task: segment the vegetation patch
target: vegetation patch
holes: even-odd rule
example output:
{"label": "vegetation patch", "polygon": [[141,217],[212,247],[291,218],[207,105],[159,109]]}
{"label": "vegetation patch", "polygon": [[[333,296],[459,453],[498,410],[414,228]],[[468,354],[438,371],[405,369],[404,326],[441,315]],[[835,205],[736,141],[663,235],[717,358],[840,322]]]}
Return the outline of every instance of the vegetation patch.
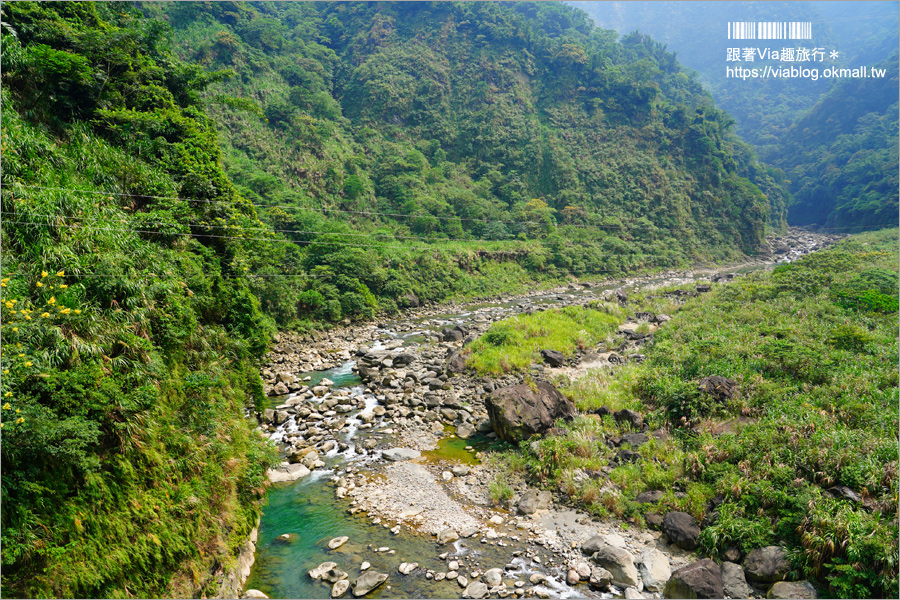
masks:
{"label": "vegetation patch", "polygon": [[506,372],[527,370],[532,363],[540,361],[540,349],[557,350],[567,357],[572,356],[574,352],[592,347],[607,339],[624,319],[624,313],[615,305],[603,303],[585,307],[575,306],[541,311],[526,315],[519,315],[492,325],[471,347],[472,352],[467,361],[467,365],[474,368],[478,373],[498,375]]}
{"label": "vegetation patch", "polygon": [[[624,434],[611,415],[586,414],[567,426],[569,432],[505,454],[510,469],[525,474],[538,483],[565,491],[575,503],[600,516],[614,515],[641,524],[646,513],[684,510],[705,523],[700,540],[701,552],[718,558],[732,545],[744,552],[773,543],[788,545],[796,572],[841,597],[885,597],[897,594],[898,410],[898,314],[884,303],[845,305],[834,290],[855,289],[860,294],[881,294],[896,301],[897,229],[857,236],[770,273],[755,273],[685,303],[657,333],[646,349],[647,362],[614,370],[594,370],[565,390],[585,412],[601,407],[639,409],[653,435],[636,449],[641,458],[633,463],[616,459],[621,448],[607,442]],[[716,400],[699,388],[700,379],[716,375],[736,381],[740,393],[725,401]],[[661,489],[663,498],[649,505],[634,502],[637,493]],[[659,304],[659,297],[629,298],[635,311]],[[517,331],[509,322],[495,324],[496,331]],[[858,496],[848,499],[837,486],[849,487]]]}

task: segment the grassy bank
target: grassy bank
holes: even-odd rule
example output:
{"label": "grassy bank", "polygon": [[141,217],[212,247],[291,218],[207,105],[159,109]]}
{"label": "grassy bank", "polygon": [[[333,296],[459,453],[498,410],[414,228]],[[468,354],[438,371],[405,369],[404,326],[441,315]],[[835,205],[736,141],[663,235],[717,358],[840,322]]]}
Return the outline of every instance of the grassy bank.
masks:
{"label": "grassy bank", "polygon": [[[571,384],[565,391],[586,414],[601,406],[641,410],[650,429],[666,432],[635,449],[641,460],[608,468],[617,451],[603,441],[624,432],[611,418],[587,414],[569,425],[568,434],[541,439],[535,452],[526,445],[505,455],[508,468],[521,471],[544,486],[560,489],[575,503],[600,516],[616,516],[643,526],[646,514],[685,510],[706,523],[701,538],[701,553],[718,558],[731,545],[744,552],[776,542],[790,548],[796,576],[810,577],[835,596],[849,597],[884,597],[897,596],[898,402],[897,230],[851,237],[839,245],[768,273],[755,273],[677,307],[659,290],[632,300],[629,310],[668,311],[674,318],[656,333],[642,365],[630,364],[614,372],[594,371]],[[716,374],[736,381],[739,392],[734,398],[718,400],[698,388],[699,380]],[[834,498],[825,490],[841,484],[858,493],[860,502]],[[649,489],[665,492],[658,504],[636,504],[634,496]],[[498,361],[483,337],[471,362]],[[525,329],[545,316],[518,316],[515,327]],[[606,470],[609,479],[585,476],[591,470]]]}

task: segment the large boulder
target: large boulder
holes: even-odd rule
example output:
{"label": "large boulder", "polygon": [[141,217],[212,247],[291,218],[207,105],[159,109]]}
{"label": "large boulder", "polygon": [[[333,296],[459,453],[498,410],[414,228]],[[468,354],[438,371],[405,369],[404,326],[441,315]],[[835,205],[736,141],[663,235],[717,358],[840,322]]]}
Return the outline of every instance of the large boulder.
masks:
{"label": "large boulder", "polygon": [[346,579],[342,579],[334,583],[332,587],[331,596],[333,598],[338,598],[342,597],[350,586],[350,582]]}
{"label": "large boulder", "polygon": [[475,434],[475,429],[473,425],[469,423],[461,423],[456,429],[456,434],[459,438],[466,439],[470,437]]}
{"label": "large boulder", "polygon": [[549,491],[538,491],[531,488],[522,495],[517,504],[518,511],[525,515],[529,515],[533,514],[538,510],[547,509],[553,496]]}
{"label": "large boulder", "polygon": [[620,587],[624,588],[638,585],[639,580],[638,571],[634,564],[632,556],[627,550],[606,544],[602,544],[592,557],[592,560],[597,564],[608,571],[612,576],[612,583]]}
{"label": "large boulder", "polygon": [[466,367],[466,359],[457,352],[453,352],[448,359],[446,366],[446,370],[448,374],[459,373],[465,371]]}
{"label": "large boulder", "polygon": [[704,559],[679,569],[673,573],[665,587],[664,598],[681,599],[708,598],[725,598],[720,567],[710,559]]}
{"label": "large boulder", "polygon": [[395,461],[409,460],[417,458],[421,456],[420,452],[416,450],[408,448],[391,448],[383,451],[382,455],[386,460],[397,462]]}
{"label": "large boulder", "polygon": [[767,595],[768,599],[790,599],[813,600],[818,598],[816,590],[808,581],[790,582],[777,582],[772,586]]}
{"label": "large boulder", "polygon": [[352,586],[351,592],[354,596],[359,597],[367,594],[377,587],[383,584],[388,578],[388,574],[379,573],[373,570],[368,570],[361,574]]}
{"label": "large boulder", "polygon": [[671,575],[671,571],[668,557],[662,552],[654,548],[647,548],[640,555],[638,564],[640,575],[646,589],[653,592],[661,592]]}
{"label": "large boulder", "polygon": [[478,581],[473,581],[466,586],[461,595],[462,598],[469,599],[481,599],[487,597],[489,593],[489,588],[485,583]]}
{"label": "large boulder", "polygon": [[749,585],[747,584],[742,566],[732,562],[726,561],[721,564],[721,573],[725,594],[733,598],[750,598],[753,592]]}
{"label": "large boulder", "polygon": [[744,572],[749,581],[757,583],[773,583],[784,579],[791,568],[784,548],[776,546],[768,546],[753,550],[748,554],[743,563]]}
{"label": "large boulder", "polygon": [[535,434],[541,434],[551,428],[558,419],[571,420],[576,416],[577,411],[573,403],[549,383],[539,382],[533,387],[523,384],[499,389],[486,397],[485,404],[492,427],[499,437],[508,442],[517,443]]}
{"label": "large boulder", "polygon": [[624,409],[614,413],[614,417],[617,423],[631,427],[639,431],[644,425],[643,416],[639,413],[629,409]]}
{"label": "large boulder", "polygon": [[458,540],[460,536],[455,530],[451,528],[447,528],[439,532],[437,542],[440,545],[444,545],[448,543],[454,542]]}
{"label": "large boulder", "polygon": [[311,470],[302,464],[295,464],[283,463],[275,468],[267,471],[267,476],[272,483],[295,481],[309,475]]}
{"label": "large boulder", "polygon": [[331,561],[327,561],[322,563],[313,569],[308,572],[309,576],[313,579],[321,579],[324,574],[337,566],[337,563]]}
{"label": "large boulder", "polygon": [[700,534],[700,528],[696,519],[687,513],[676,511],[667,513],[663,522],[663,529],[669,538],[671,542],[686,550],[694,550],[697,546],[697,541]]}
{"label": "large boulder", "polygon": [[552,367],[562,367],[565,363],[565,356],[560,352],[555,350],[543,349],[540,353],[545,363]]}

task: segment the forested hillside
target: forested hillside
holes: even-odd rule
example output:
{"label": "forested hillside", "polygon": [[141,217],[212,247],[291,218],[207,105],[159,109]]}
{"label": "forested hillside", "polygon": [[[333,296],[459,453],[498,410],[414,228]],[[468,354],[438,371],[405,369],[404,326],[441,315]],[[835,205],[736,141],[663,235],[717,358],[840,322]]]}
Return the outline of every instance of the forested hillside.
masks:
{"label": "forested hillside", "polygon": [[22,3],[3,4],[2,389],[2,590],[4,597],[116,597],[191,596],[218,592],[214,574],[229,566],[255,523],[271,453],[244,418],[245,407],[264,400],[255,360],[262,354],[273,328],[241,271],[252,253],[270,249],[229,233],[228,226],[258,227],[254,208],[241,198],[223,171],[215,130],[199,99],[199,92],[215,77],[199,66],[180,62],[160,40],[161,23],[145,20],[119,3]]}
{"label": "forested hillside", "polygon": [[873,66],[886,70],[885,78],[848,79],[840,82],[784,133],[783,149],[774,162],[785,170],[790,181],[795,201],[790,210],[791,221],[796,224],[818,223],[837,230],[847,226],[852,231],[896,222],[898,217],[898,165],[900,161],[898,154],[898,60],[896,54],[892,60]]}
{"label": "forested hillside", "polygon": [[122,3],[3,3],[2,8],[2,394],[2,589],[7,597],[212,595],[255,521],[272,452],[260,442],[244,415],[263,401],[257,366],[277,327],[309,329],[456,296],[494,293],[570,276],[609,275],[737,257],[754,252],[768,228],[782,228],[785,203],[781,184],[729,130],[731,121],[659,45],[638,35],[619,43],[576,11],[558,4],[147,3],[139,10]]}
{"label": "forested hillside", "polygon": [[[617,44],[610,33],[593,28],[583,14],[557,4],[470,5],[449,3],[351,4],[216,4],[210,11],[191,4],[147,5],[143,10],[170,19],[182,57],[238,73],[215,88],[220,101],[210,107],[223,135],[227,170],[249,199],[279,206],[263,213],[277,229],[316,231],[349,221],[366,233],[406,238],[542,241],[526,250],[534,267],[583,274],[602,268],[669,263],[696,255],[724,256],[738,249],[750,253],[758,242],[770,212],[772,226],[781,227],[785,202],[782,188],[729,131],[730,120],[660,46],[641,36]],[[240,107],[252,102],[266,119]],[[323,215],[293,207],[327,207]],[[748,175],[770,199],[766,200],[742,175]],[[310,233],[291,234],[306,241]]]}
{"label": "forested hillside", "polygon": [[[898,91],[896,82],[898,35],[898,10],[895,2],[653,2],[568,2],[586,11],[599,26],[613,28],[623,36],[637,30],[660,41],[688,67],[697,71],[700,80],[719,106],[736,120],[735,131],[754,147],[762,161],[784,171],[789,190],[797,201],[789,214],[791,224],[816,224],[834,229],[854,231],[873,226],[897,224],[896,141]],[[789,21],[811,22],[813,40],[727,40],[727,22]],[[756,57],[752,63],[726,62],[727,48],[824,48],[827,57],[819,62],[793,63]],[[795,78],[742,79],[725,77],[726,67],[736,65],[759,68],[789,66],[818,67],[819,78]],[[820,76],[823,69],[830,67],[848,68],[880,66],[888,70],[885,78],[842,80]],[[824,124],[833,116],[840,125]],[[825,172],[827,182],[819,183],[817,178]],[[839,52],[832,60],[830,50]]]}

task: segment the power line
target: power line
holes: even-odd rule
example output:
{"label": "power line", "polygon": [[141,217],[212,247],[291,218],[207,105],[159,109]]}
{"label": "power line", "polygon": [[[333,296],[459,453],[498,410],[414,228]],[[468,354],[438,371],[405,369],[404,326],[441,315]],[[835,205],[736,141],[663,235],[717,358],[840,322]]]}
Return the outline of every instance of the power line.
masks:
{"label": "power line", "polygon": [[[213,204],[225,204],[236,207],[244,206],[252,206],[258,208],[272,208],[341,213],[372,216],[385,216],[401,218],[431,218],[443,220],[519,225],[536,224],[543,224],[543,221],[503,221],[488,219],[479,219],[453,216],[421,215],[413,215],[402,213],[395,213],[371,211],[356,211],[340,209],[305,207],[291,205],[261,204],[246,202],[238,203],[222,200],[191,199],[172,196],[159,196],[136,193],[127,193],[40,186],[32,186],[21,184],[0,183],[0,187],[8,187],[17,186],[23,188],[50,191],[62,191],[87,194],[128,197],[133,197]],[[587,227],[605,229],[626,229],[621,225],[568,225],[572,227]]]}

